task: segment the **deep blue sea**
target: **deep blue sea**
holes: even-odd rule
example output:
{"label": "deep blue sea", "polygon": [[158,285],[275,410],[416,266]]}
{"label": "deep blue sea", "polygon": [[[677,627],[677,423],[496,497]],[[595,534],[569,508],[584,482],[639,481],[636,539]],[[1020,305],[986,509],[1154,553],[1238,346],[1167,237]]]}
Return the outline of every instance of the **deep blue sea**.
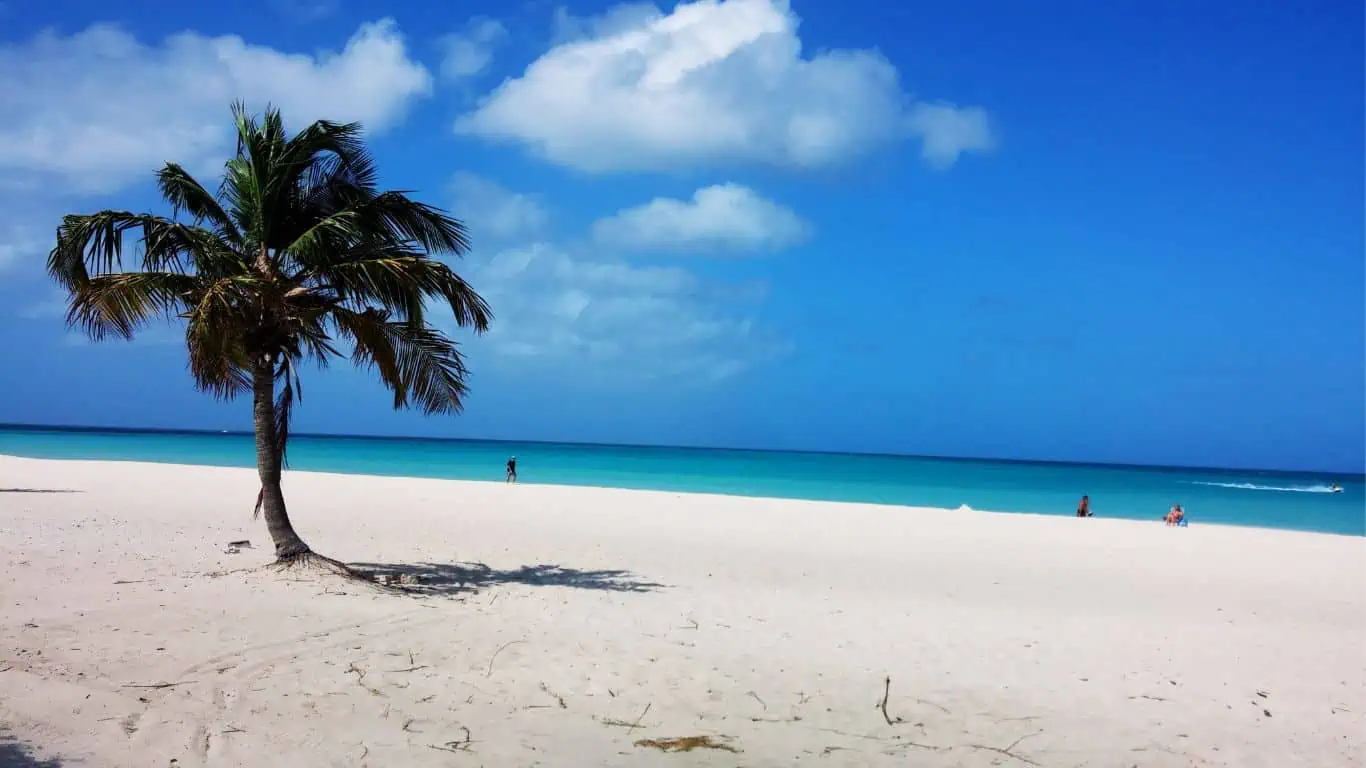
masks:
{"label": "deep blue sea", "polygon": [[[291,469],[360,474],[499,481],[507,458],[516,455],[521,482],[877,503],[1073,515],[1080,495],[1089,493],[1096,516],[1156,520],[1174,503],[1182,503],[1192,524],[1213,523],[1366,535],[1366,477],[1348,475],[944,459],[895,456],[573,444],[322,436],[293,436],[289,456]],[[40,458],[122,460],[242,467],[255,466],[252,436],[243,434],[0,427],[0,454]],[[0,487],[23,486],[23,478],[0,478]],[[1342,486],[1343,493],[1329,492],[1331,482]]]}

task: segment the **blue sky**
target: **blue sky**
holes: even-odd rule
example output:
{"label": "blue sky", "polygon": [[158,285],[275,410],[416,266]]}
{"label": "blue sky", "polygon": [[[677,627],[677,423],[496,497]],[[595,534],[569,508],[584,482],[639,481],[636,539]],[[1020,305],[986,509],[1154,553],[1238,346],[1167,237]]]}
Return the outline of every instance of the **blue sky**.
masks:
{"label": "blue sky", "polygon": [[0,318],[0,422],[246,429],[247,404],[220,404],[192,391],[173,329],[153,329],[133,343],[90,346],[68,333],[42,265],[60,214],[111,207],[156,210],[150,175],[165,160],[181,161],[211,179],[228,148],[228,102],[279,103],[294,126],[319,117],[365,121],[387,185],[411,190],[467,220],[477,248],[459,268],[494,304],[495,330],[464,345],[476,375],[465,415],[451,420],[392,413],[378,385],[341,367],[307,377],[298,428],[305,431],[684,444],[1361,471],[1366,461],[1366,269],[1363,265],[1363,11],[1360,3],[994,2],[890,3],[867,0],[735,0],[668,6],[541,2],[388,3],[353,0],[259,0],[206,4],[0,1]]}

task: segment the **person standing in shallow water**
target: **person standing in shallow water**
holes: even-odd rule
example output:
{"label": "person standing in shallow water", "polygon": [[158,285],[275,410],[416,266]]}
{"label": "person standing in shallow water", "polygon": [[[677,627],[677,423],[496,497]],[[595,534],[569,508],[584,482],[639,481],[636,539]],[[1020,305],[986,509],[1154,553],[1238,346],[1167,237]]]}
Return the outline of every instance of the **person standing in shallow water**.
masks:
{"label": "person standing in shallow water", "polygon": [[1083,495],[1079,503],[1077,510],[1077,517],[1090,517],[1092,514],[1089,503],[1089,496]]}
{"label": "person standing in shallow water", "polygon": [[511,456],[506,463],[506,482],[511,483],[515,483],[517,479],[516,456]]}

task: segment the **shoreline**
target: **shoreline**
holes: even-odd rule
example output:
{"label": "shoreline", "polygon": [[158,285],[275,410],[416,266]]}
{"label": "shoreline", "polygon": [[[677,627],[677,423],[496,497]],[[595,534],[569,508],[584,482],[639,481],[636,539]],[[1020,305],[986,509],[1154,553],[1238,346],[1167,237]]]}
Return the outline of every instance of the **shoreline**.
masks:
{"label": "shoreline", "polygon": [[[564,486],[291,472],[285,490],[293,525],[315,551],[409,586],[387,590],[312,570],[276,571],[264,521],[251,519],[257,483],[252,469],[147,463],[0,458],[0,486],[73,493],[0,493],[0,724],[38,759],[105,766],[412,765],[658,766],[669,760],[706,767],[816,763],[849,768],[987,766],[1015,757],[1023,764],[1241,768],[1358,764],[1366,752],[1366,690],[1359,653],[1366,626],[1359,539],[1212,524],[1173,532],[1156,523],[1019,514],[973,515],[952,510]],[[667,758],[650,744],[673,738],[706,738],[715,747]]]}
{"label": "shoreline", "polygon": [[[581,484],[518,482],[515,486],[568,490],[584,490],[695,497],[706,499],[744,499],[771,502],[861,507],[895,510],[903,512],[967,513],[1009,517],[1052,518],[1075,518],[1074,514],[1031,511],[1004,511],[976,508],[965,505],[958,507],[946,507],[749,494],[688,491]],[[80,464],[112,464],[157,467],[231,470],[255,473],[255,467],[150,461],[139,459],[40,458],[0,453],[0,461],[65,462]],[[345,478],[360,478],[498,486],[507,485],[504,481],[433,477],[416,475],[359,473],[316,470],[286,469],[282,478],[303,475]],[[1204,521],[1195,516],[1194,526],[1335,537],[1359,540],[1366,539],[1366,534]],[[1166,525],[1159,513],[1152,518],[1095,516],[1087,519],[1093,523],[1098,521],[1140,524],[1159,523]]]}

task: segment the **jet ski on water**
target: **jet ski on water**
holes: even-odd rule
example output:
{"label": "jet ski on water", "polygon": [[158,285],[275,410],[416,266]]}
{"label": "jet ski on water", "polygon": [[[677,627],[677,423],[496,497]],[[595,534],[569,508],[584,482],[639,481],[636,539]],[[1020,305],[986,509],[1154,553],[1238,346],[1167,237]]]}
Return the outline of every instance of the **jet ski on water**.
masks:
{"label": "jet ski on water", "polygon": [[1330,492],[1335,493],[1339,493],[1343,492],[1342,487],[1335,483],[1332,483],[1329,488]]}

